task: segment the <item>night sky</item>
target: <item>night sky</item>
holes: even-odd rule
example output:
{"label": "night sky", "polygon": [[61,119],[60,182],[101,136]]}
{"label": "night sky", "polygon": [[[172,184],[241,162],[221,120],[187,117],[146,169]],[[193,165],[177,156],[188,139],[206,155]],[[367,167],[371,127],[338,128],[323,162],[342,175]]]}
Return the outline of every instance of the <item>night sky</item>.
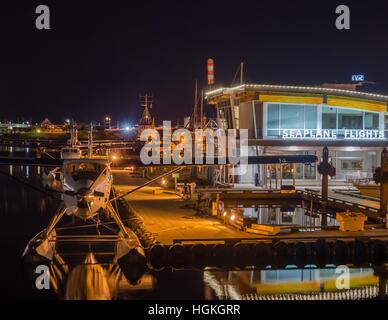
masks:
{"label": "night sky", "polygon": [[[245,61],[246,83],[303,84],[313,85],[331,81],[349,81],[352,74],[366,74],[367,80],[375,81],[379,92],[388,94],[388,8],[384,8],[384,1],[260,1],[221,1],[211,0],[187,1],[183,0],[169,1],[71,1],[24,1],[2,1],[0,9],[0,34],[1,40],[0,61],[0,119],[32,118],[39,122],[45,117],[57,122],[73,116],[78,121],[101,120],[105,114],[110,114],[114,120],[136,122],[140,116],[139,94],[149,92],[154,94],[154,107],[152,111],[158,123],[164,119],[175,120],[190,114],[192,109],[195,78],[205,89],[206,79],[206,60],[210,57],[215,59],[216,86],[230,85],[240,61]],[[335,7],[346,3],[351,9],[351,30],[338,31],[335,27]],[[40,4],[47,4],[51,11],[51,30],[38,31],[35,27],[35,7]],[[211,114],[211,107],[206,107],[207,114]]]}

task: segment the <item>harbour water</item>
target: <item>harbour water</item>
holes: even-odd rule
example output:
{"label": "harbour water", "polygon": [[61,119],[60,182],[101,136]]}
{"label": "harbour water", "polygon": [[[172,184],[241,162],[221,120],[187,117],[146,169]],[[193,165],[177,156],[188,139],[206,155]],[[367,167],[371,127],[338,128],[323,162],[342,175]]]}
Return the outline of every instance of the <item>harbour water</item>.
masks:
{"label": "harbour water", "polygon": [[[2,223],[1,242],[3,246],[0,273],[3,277],[0,285],[2,298],[57,299],[81,299],[86,297],[108,299],[245,299],[249,300],[306,299],[375,299],[379,293],[379,278],[375,273],[373,268],[340,270],[331,265],[324,269],[313,267],[301,269],[291,266],[286,270],[245,270],[241,271],[231,270],[172,270],[167,268],[162,271],[146,273],[137,284],[130,283],[117,265],[108,264],[86,265],[68,265],[50,268],[51,284],[49,290],[38,290],[29,279],[31,275],[27,274],[21,263],[22,253],[28,241],[46,226],[52,213],[56,210],[59,202],[54,199],[2,174],[0,178],[0,216]],[[1,167],[2,171],[27,180],[32,184],[40,186],[41,182],[38,170],[27,167]],[[338,279],[344,271],[348,272],[348,286],[342,287]]]}

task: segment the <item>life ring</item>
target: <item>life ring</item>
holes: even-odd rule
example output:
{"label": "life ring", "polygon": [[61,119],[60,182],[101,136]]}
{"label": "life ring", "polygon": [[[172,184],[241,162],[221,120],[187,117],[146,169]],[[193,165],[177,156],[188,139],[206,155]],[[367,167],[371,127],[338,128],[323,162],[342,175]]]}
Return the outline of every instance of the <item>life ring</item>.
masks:
{"label": "life ring", "polygon": [[387,249],[386,245],[383,241],[379,240],[374,240],[370,245],[370,257],[371,263],[375,266],[380,266],[384,264],[387,260]]}
{"label": "life ring", "polygon": [[232,263],[234,267],[241,268],[247,267],[252,265],[252,256],[250,247],[246,244],[240,243],[236,243],[232,248]]}
{"label": "life ring", "polygon": [[207,266],[209,265],[209,257],[210,255],[208,246],[204,244],[198,243],[200,244],[195,244],[191,247],[190,252],[190,257],[191,263],[189,264],[195,268],[202,269]]}
{"label": "life ring", "polygon": [[175,269],[181,269],[188,265],[187,252],[186,247],[181,244],[175,244],[169,248],[168,256],[168,260],[171,267]]}
{"label": "life ring", "polygon": [[345,242],[341,240],[337,240],[333,245],[332,250],[332,254],[333,262],[336,266],[343,265],[350,263],[350,249],[349,245]]}
{"label": "life ring", "polygon": [[164,269],[168,262],[168,251],[165,246],[159,245],[161,244],[157,244],[153,246],[149,249],[148,255],[148,259],[150,267],[155,270],[159,271]]}

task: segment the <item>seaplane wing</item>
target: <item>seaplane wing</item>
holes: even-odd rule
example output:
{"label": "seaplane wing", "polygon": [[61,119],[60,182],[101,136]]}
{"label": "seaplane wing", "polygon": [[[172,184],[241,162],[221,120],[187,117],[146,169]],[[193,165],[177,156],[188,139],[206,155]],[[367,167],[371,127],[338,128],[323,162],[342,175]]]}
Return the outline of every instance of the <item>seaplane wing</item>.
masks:
{"label": "seaplane wing", "polygon": [[[291,163],[295,163],[312,164],[318,162],[318,157],[314,155],[267,155],[263,156],[248,156],[247,164],[268,164]],[[117,167],[144,167],[151,166],[149,167],[168,166],[178,166],[171,161],[171,164],[165,164],[162,158],[157,164],[153,163],[148,165],[146,165],[141,161],[139,157],[133,157],[130,159],[117,159],[112,162],[112,166]],[[205,166],[220,165],[227,164],[231,164],[227,159],[225,163],[225,159],[221,160],[216,157],[210,161],[206,161],[206,159],[203,159],[203,164],[196,163],[195,159],[192,159],[191,163],[184,163],[181,165]]]}
{"label": "seaplane wing", "polygon": [[58,167],[62,166],[64,160],[63,159],[43,158],[31,158],[21,157],[17,158],[13,157],[0,157],[0,165],[14,165],[31,166]]}

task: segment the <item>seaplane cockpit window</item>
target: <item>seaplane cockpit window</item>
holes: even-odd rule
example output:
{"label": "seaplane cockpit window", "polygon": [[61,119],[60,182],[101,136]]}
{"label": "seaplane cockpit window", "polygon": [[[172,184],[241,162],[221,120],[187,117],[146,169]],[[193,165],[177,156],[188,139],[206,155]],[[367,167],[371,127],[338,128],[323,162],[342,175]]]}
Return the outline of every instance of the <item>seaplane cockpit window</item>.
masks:
{"label": "seaplane cockpit window", "polygon": [[80,179],[84,179],[93,180],[97,179],[99,175],[103,172],[106,167],[105,165],[99,163],[87,162],[80,162],[78,163],[68,163],[66,166],[65,170],[66,174],[67,174],[71,175],[74,180],[76,181]]}

